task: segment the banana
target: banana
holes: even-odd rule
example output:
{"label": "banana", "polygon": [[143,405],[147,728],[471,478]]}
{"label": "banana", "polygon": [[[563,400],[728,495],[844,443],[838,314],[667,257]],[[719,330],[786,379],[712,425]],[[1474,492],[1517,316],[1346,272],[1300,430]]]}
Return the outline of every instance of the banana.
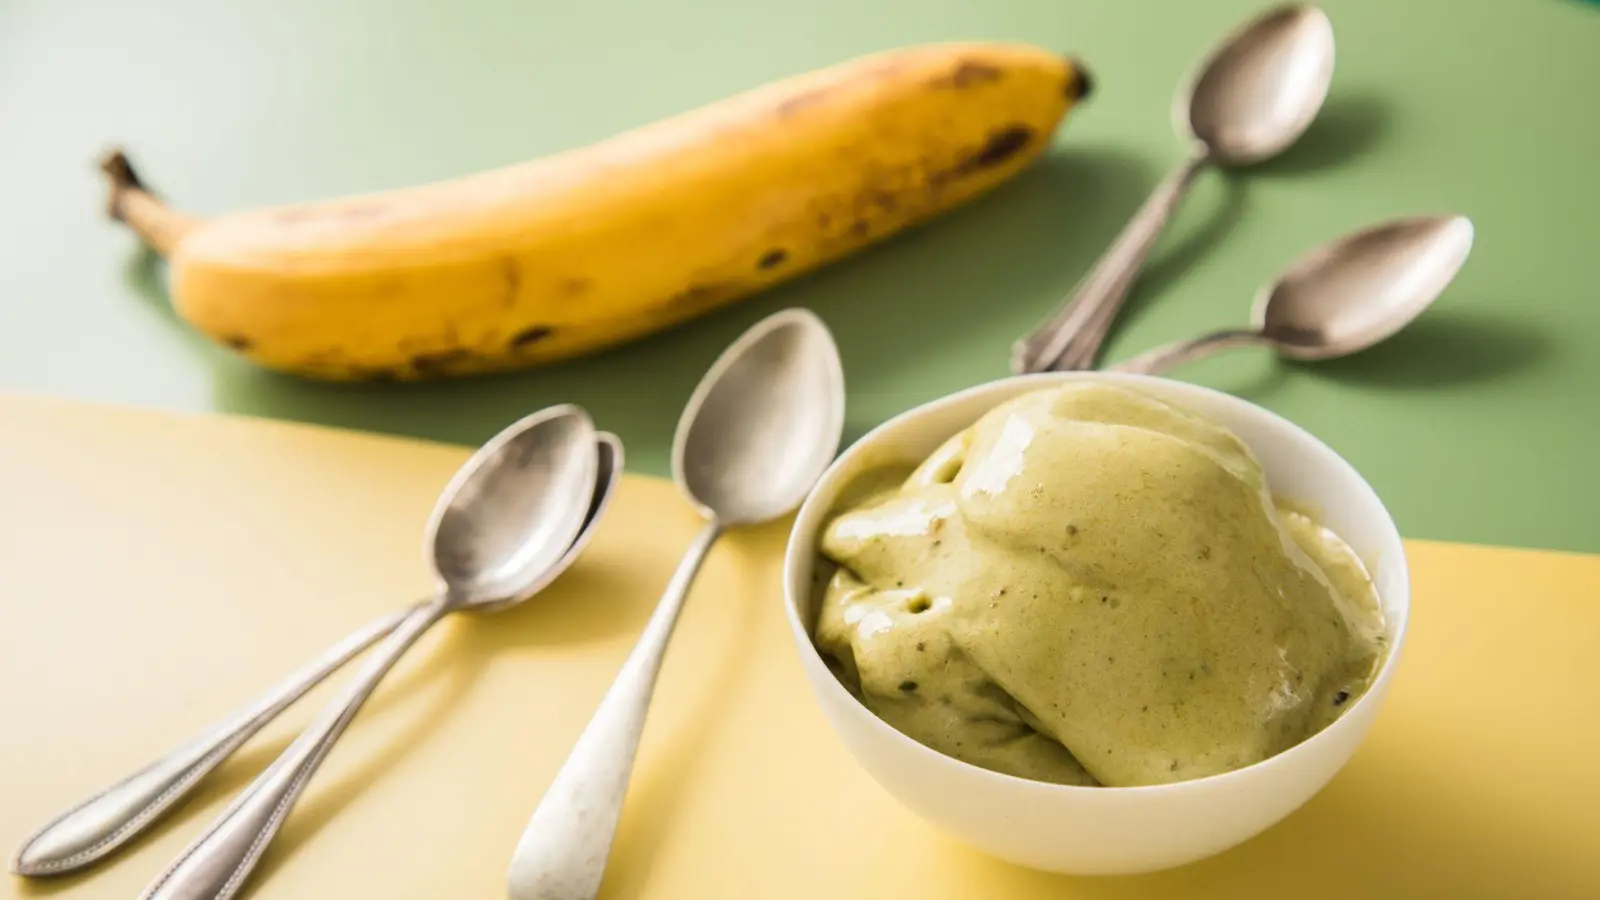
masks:
{"label": "banana", "polygon": [[1090,78],[1077,62],[1026,44],[965,42],[904,47],[793,76],[575,150],[433,184],[197,219],[168,208],[147,189],[120,150],[102,163],[112,185],[108,211],[168,260],[174,307],[192,327],[264,367],[322,380],[416,380],[529,367],[600,350],[658,331],[806,272],[972,199],[1019,172],[1044,150],[1065,114],[1089,92]]}

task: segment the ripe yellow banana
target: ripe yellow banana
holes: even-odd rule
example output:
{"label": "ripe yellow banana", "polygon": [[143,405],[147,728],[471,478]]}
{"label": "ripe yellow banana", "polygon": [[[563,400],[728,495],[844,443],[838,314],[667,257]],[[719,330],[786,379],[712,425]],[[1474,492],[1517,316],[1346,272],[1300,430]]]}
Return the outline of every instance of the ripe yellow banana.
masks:
{"label": "ripe yellow banana", "polygon": [[405,380],[521,368],[593,351],[657,331],[847,254],[983,193],[1018,172],[1046,147],[1063,116],[1090,90],[1087,73],[1070,59],[1024,44],[951,42],[881,53],[789,78],[576,150],[458,179],[413,188],[195,219],[166,208],[143,185],[120,151],[107,158],[111,212],[169,260],[174,306],[198,330],[266,367],[329,380]]}

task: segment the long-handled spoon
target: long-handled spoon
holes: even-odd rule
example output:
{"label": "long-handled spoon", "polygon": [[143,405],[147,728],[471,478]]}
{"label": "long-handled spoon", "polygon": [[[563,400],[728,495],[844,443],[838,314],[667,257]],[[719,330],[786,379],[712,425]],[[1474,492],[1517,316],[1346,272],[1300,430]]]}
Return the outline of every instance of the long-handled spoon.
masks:
{"label": "long-handled spoon", "polygon": [[[193,792],[206,776],[258,732],[319,683],[397,627],[423,604],[416,604],[365,625],[286,678],[249,705],[209,727],[150,764],[106,788],[49,822],[22,843],[11,860],[11,870],[18,875],[37,877],[66,874],[89,866],[123,847],[157,821],[179,801]],[[623,447],[615,434],[597,433],[597,481],[582,530],[559,562],[528,590],[530,595],[539,592],[574,562],[591,538],[617,484],[623,466]]]}
{"label": "long-handled spoon", "polygon": [[715,362],[692,396],[676,430],[673,473],[680,488],[708,521],[686,554],[619,675],[531,817],[508,869],[511,900],[593,900],[601,882],[657,675],[672,632],[699,567],[723,529],[775,519],[796,508],[836,453],[842,432],[844,399],[842,367],[834,342],[824,324],[808,311],[783,310],[752,327]]}
{"label": "long-handled spoon", "polygon": [[1161,346],[1110,367],[1111,371],[1154,374],[1234,346],[1268,346],[1284,357],[1299,360],[1325,360],[1358,352],[1390,337],[1423,312],[1450,284],[1470,254],[1474,233],[1471,221],[1458,214],[1392,220],[1351,233],[1304,255],[1258,293],[1252,312],[1253,326],[1248,329],[1229,329]]}
{"label": "long-handled spoon", "polygon": [[1326,98],[1334,66],[1333,31],[1327,16],[1315,6],[1294,4],[1273,8],[1236,31],[1202,64],[1186,90],[1181,90],[1174,107],[1175,125],[1191,144],[1191,154],[1160,184],[1074,292],[1071,301],[1047,323],[1013,345],[1012,370],[1017,373],[1091,368],[1111,326],[1166,222],[1199,172],[1211,163],[1232,169],[1259,163],[1285,150],[1307,130]]}
{"label": "long-handled spoon", "polygon": [[363,664],[351,684],[217,820],[140,896],[145,900],[227,900],[237,893],[321,762],[387,672],[421,635],[447,614],[463,609],[501,608],[520,602],[559,563],[582,529],[594,492],[598,466],[595,431],[587,414],[574,406],[558,406],[530,415],[494,437],[468,460],[442,493],[428,524],[427,537],[438,588],[434,599],[408,615]]}

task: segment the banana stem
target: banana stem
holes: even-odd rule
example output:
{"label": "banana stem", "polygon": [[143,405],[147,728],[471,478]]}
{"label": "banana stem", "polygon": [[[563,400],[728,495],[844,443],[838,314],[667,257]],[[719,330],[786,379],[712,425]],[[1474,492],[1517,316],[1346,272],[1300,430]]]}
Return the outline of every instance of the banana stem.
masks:
{"label": "banana stem", "polygon": [[122,150],[116,148],[103,158],[100,166],[109,182],[107,213],[110,217],[127,225],[143,242],[162,256],[169,256],[184,236],[198,224],[198,219],[169,208],[154,195],[143,182]]}

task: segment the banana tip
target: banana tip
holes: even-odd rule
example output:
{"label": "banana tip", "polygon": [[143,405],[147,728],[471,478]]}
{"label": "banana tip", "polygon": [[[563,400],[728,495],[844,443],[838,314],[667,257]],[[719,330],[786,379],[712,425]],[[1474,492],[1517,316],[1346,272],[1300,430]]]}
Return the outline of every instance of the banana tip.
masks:
{"label": "banana tip", "polygon": [[122,220],[120,199],[127,191],[147,189],[124,151],[119,148],[114,148],[101,156],[99,167],[111,183],[107,203],[107,211],[112,219]]}
{"label": "banana tip", "polygon": [[1084,100],[1092,94],[1095,83],[1094,79],[1087,67],[1076,57],[1068,56],[1067,60],[1071,74],[1066,86],[1066,95],[1069,100],[1075,103]]}
{"label": "banana tip", "polygon": [[119,148],[113,148],[101,156],[99,165],[102,172],[106,174],[115,185],[142,189],[144,186],[141,179],[134,169],[131,162],[125,152]]}

